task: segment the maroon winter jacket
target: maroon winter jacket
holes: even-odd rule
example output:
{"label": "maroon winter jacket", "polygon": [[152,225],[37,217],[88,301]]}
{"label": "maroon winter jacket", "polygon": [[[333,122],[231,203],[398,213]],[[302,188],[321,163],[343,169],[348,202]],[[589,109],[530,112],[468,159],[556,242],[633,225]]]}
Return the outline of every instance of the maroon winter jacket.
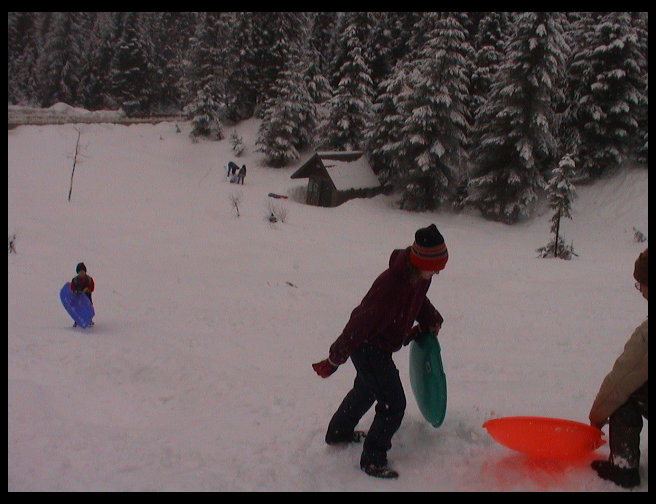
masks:
{"label": "maroon winter jacket", "polygon": [[395,352],[404,344],[415,321],[424,329],[442,324],[443,318],[430,302],[426,295],[432,281],[418,278],[409,261],[410,247],[403,249],[397,249],[392,252],[389,262],[389,268],[376,279],[358,307],[354,309],[342,333],[330,347],[329,358],[333,364],[339,365],[345,362],[353,351],[360,347],[363,343],[368,342],[386,351]]}
{"label": "maroon winter jacket", "polygon": [[71,280],[70,287],[73,292],[79,291],[83,291],[87,293],[92,293],[95,288],[95,284],[93,279],[91,276],[87,275],[83,278],[78,275]]}

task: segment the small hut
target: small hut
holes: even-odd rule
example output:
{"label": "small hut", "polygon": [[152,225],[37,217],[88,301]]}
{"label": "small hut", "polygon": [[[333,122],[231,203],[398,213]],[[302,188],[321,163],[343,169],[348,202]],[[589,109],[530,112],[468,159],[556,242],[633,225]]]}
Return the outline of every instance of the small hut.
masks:
{"label": "small hut", "polygon": [[350,199],[361,197],[371,197],[381,193],[383,189],[376,175],[373,171],[362,151],[333,151],[331,152],[317,152],[302,165],[291,175],[291,179],[299,179],[308,178],[306,203],[311,205],[327,207],[335,207]]}

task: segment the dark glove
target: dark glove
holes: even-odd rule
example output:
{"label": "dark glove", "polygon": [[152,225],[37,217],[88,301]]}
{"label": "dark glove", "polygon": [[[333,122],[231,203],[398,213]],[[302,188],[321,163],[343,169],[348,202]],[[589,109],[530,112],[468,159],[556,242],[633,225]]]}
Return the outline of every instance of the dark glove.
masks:
{"label": "dark glove", "polygon": [[76,289],[75,294],[81,294],[84,292],[81,290],[77,290]]}
{"label": "dark glove", "polygon": [[314,370],[321,378],[326,378],[333,374],[337,370],[338,366],[333,365],[328,358],[317,363],[311,364]]}

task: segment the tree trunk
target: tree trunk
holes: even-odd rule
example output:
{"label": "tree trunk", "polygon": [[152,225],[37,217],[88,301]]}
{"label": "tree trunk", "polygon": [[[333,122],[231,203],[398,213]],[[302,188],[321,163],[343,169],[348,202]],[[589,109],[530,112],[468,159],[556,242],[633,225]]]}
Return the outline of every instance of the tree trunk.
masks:
{"label": "tree trunk", "polygon": [[554,253],[554,257],[559,257],[558,247],[559,239],[559,233],[560,221],[561,211],[559,210],[557,214],[556,227],[555,232]]}
{"label": "tree trunk", "polygon": [[78,134],[76,143],[74,156],[73,161],[73,165],[70,180],[70,184],[68,196],[68,200],[70,203],[72,193],[74,173],[77,161],[79,150],[79,145],[80,135],[81,133],[78,129]]}

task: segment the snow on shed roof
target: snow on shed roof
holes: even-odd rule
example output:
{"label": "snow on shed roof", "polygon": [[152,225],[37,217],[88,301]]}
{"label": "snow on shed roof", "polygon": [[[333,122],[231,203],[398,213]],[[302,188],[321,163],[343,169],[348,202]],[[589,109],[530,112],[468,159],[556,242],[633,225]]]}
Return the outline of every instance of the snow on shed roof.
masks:
{"label": "snow on shed roof", "polygon": [[380,182],[364,156],[349,162],[339,160],[327,159],[323,160],[324,165],[334,184],[338,191],[343,191],[353,189],[363,189],[376,187],[380,186]]}

